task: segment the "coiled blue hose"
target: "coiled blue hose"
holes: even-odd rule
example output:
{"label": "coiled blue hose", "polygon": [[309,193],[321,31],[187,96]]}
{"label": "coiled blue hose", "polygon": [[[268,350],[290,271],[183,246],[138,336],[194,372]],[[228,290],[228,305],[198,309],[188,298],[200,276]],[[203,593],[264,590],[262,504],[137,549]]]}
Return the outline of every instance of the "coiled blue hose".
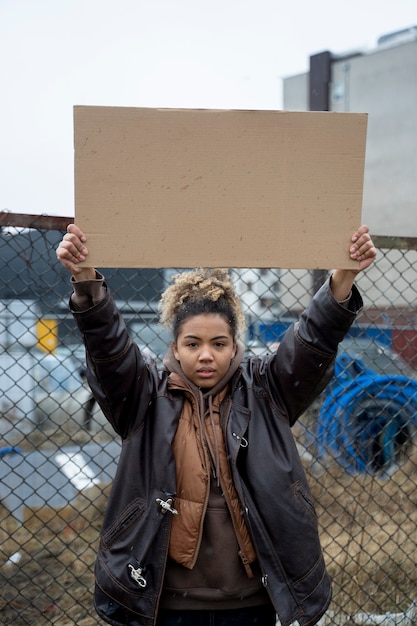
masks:
{"label": "coiled blue hose", "polygon": [[14,453],[23,454],[22,450],[20,448],[12,446],[6,446],[8,447],[1,448],[0,451],[0,456],[2,456],[6,454]]}
{"label": "coiled blue hose", "polygon": [[417,413],[417,381],[401,375],[380,375],[365,367],[361,360],[342,354],[336,361],[335,378],[326,390],[324,400],[319,411],[317,431],[317,442],[319,459],[330,453],[344,467],[350,472],[383,473],[390,469],[410,447],[416,425]]}

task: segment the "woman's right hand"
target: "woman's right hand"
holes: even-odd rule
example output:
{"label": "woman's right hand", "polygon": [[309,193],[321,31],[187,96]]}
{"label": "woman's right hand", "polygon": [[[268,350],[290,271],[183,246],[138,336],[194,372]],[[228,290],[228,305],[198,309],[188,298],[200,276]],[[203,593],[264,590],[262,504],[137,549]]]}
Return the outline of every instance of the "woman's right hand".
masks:
{"label": "woman's right hand", "polygon": [[85,244],[86,242],[86,237],[79,227],[74,224],[69,224],[67,228],[67,233],[65,234],[56,251],[56,256],[63,266],[73,275],[76,280],[87,280],[96,278],[96,273],[94,267],[79,267],[78,263],[85,261],[88,255],[88,249]]}

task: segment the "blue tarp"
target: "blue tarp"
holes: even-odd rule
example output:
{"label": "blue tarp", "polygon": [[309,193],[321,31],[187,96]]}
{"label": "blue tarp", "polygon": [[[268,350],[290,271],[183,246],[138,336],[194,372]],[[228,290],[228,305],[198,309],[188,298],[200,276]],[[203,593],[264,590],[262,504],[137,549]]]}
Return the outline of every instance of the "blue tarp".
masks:
{"label": "blue tarp", "polygon": [[417,411],[417,381],[401,375],[380,375],[365,367],[361,361],[344,354],[337,358],[335,377],[325,392],[324,400],[320,409],[318,420],[317,436],[319,459],[330,453],[349,471],[373,473],[388,471],[409,448],[416,427]]}

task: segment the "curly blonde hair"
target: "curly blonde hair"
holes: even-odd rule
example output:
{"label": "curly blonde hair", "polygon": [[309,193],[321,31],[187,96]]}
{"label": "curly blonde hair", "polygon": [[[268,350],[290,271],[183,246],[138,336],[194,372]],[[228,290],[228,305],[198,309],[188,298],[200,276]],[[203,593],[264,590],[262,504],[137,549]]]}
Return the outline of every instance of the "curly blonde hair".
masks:
{"label": "curly blonde hair", "polygon": [[160,311],[160,321],[166,327],[171,327],[174,338],[177,338],[181,325],[188,317],[206,313],[216,313],[222,315],[230,325],[234,339],[242,334],[245,328],[245,319],[241,306],[240,300],[236,293],[227,269],[217,268],[215,269],[197,269],[192,271],[176,274],[172,279],[172,283],[163,293],[159,303]]}

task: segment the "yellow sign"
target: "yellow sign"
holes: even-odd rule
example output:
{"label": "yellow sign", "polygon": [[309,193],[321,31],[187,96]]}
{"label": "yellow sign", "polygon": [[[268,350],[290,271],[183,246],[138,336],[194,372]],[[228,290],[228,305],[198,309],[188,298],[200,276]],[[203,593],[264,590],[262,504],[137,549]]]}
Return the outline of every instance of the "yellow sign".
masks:
{"label": "yellow sign", "polygon": [[37,321],[37,347],[43,351],[49,353],[53,353],[57,347],[58,339],[58,324],[56,319],[48,318],[43,318]]}

